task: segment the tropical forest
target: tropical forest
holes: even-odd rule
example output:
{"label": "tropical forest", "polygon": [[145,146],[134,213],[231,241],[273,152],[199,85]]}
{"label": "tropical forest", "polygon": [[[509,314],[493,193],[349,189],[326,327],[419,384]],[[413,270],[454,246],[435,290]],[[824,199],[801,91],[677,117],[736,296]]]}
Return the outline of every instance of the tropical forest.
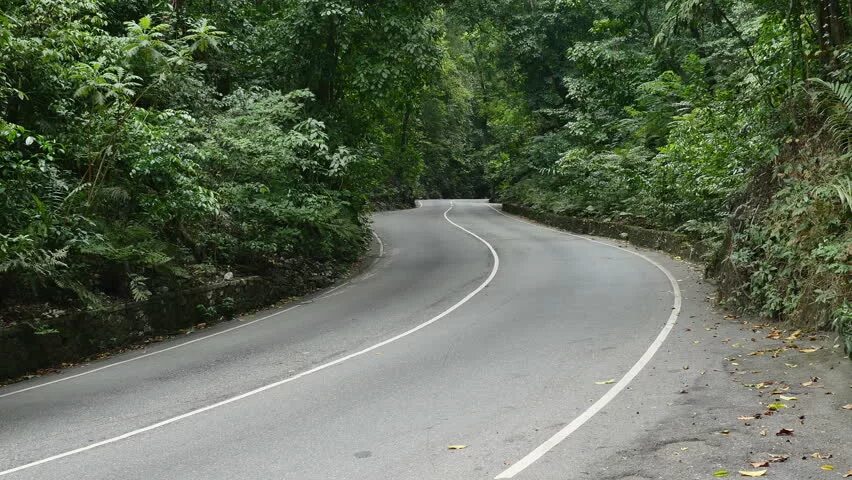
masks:
{"label": "tropical forest", "polygon": [[53,332],[46,319],[66,311],[145,301],[165,293],[253,275],[299,284],[312,276],[328,284],[358,260],[370,243],[371,212],[414,207],[416,198],[483,198],[555,214],[675,232],[713,246],[704,260],[725,305],[763,317],[834,331],[852,351],[852,45],[852,4],[847,0],[425,0],[413,2],[400,0],[5,0],[0,5],[0,321],[6,328],[20,324],[43,336]]}

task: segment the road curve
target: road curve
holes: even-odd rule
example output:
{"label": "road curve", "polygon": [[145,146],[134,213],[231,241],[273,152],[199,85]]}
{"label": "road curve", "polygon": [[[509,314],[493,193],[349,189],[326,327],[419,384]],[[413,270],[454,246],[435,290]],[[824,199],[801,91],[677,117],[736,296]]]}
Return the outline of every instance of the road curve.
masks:
{"label": "road curve", "polygon": [[[509,468],[538,448],[545,466],[549,454],[539,448],[619,386],[605,382],[638,373],[637,362],[653,353],[648,347],[665,340],[660,333],[671,326],[676,297],[672,281],[657,265],[630,252],[517,221],[478,201],[434,201],[423,201],[418,209],[377,214],[374,225],[385,251],[370,269],[343,286],[288,308],[284,313],[265,312],[203,332],[195,342],[174,348],[182,339],[77,369],[0,389],[0,470],[7,479],[85,478],[90,479],[428,479],[550,478],[547,468]],[[553,478],[564,478],[565,471],[552,470]],[[448,445],[465,445],[464,450],[448,450]]]}

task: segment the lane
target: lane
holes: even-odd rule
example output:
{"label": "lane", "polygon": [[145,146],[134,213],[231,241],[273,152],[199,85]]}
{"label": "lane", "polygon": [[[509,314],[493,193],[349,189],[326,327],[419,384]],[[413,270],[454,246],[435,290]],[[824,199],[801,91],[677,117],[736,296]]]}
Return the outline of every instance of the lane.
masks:
{"label": "lane", "polygon": [[[221,409],[143,435],[15,474],[12,478],[286,478],[309,479],[493,478],[577,417],[611,388],[594,382],[624,375],[659,333],[671,311],[672,295],[668,279],[652,265],[630,254],[504,218],[480,202],[458,202],[449,218],[493,244],[501,260],[500,269],[490,286],[441,321],[376,351]],[[428,220],[449,203],[424,201],[421,209],[379,216],[375,226],[399,263],[405,250],[395,239],[426,236],[421,260],[409,259],[409,266],[395,281],[415,282],[419,293],[405,298],[408,303],[428,304],[424,297],[455,298],[448,290],[468,291],[487,274],[490,266],[487,249],[473,239],[445,233],[449,241],[434,243],[435,232],[447,230]],[[356,283],[327,299],[356,304],[364,294]],[[438,256],[445,265],[420,283],[412,278],[430,270],[429,256]],[[410,305],[381,296],[402,315]],[[369,280],[386,277],[395,267],[390,263]],[[449,452],[448,444],[467,444],[466,450]],[[370,328],[369,322],[383,323],[373,318],[360,326]],[[391,291],[399,287],[391,282],[384,286]],[[246,345],[261,338],[250,335]],[[345,321],[332,325],[344,329]]]}
{"label": "lane", "polygon": [[[447,207],[442,202],[406,212],[392,212],[375,215],[375,226],[385,242],[385,256],[372,269],[328,297],[233,332],[96,373],[0,399],[0,471],[149,425],[270,383],[380,341],[427,320],[460,299],[488,272],[490,257],[475,240],[447,223],[442,214]],[[0,389],[0,394],[28,387],[28,382]],[[409,220],[404,225],[394,218],[403,215]]]}

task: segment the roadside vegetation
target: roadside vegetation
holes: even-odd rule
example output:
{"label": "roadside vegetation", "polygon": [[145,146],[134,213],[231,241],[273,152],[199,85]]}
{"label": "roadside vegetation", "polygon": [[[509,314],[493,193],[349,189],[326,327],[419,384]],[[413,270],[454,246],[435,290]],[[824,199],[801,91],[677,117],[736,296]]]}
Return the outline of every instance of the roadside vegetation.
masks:
{"label": "roadside vegetation", "polygon": [[239,2],[41,0],[0,2],[0,308],[6,324],[65,307],[96,307],[115,301],[144,300],[158,293],[246,274],[272,275],[277,270],[354,262],[368,240],[368,213],[373,205],[392,207],[411,204],[421,165],[411,147],[413,117],[441,60],[431,4],[398,1],[361,9],[329,2]]}
{"label": "roadside vegetation", "polygon": [[681,232],[720,246],[716,258],[708,259],[729,305],[810,326],[835,328],[852,352],[852,66],[850,0],[613,0],[473,0],[437,1],[294,0],[207,2],[185,0],[0,0],[0,317],[5,324],[37,319],[47,310],[101,306],[237,276],[354,263],[368,243],[371,210],[411,206],[415,197],[489,197],[546,211]]}
{"label": "roadside vegetation", "polygon": [[852,353],[852,89],[851,2],[838,0],[782,1],[656,0],[495,2],[456,2],[450,31],[461,31],[456,51],[474,80],[476,124],[487,141],[474,155],[482,156],[495,199],[544,211],[680,232],[719,247],[717,257],[707,259],[727,304],[770,318],[791,320],[808,327],[834,327]]}

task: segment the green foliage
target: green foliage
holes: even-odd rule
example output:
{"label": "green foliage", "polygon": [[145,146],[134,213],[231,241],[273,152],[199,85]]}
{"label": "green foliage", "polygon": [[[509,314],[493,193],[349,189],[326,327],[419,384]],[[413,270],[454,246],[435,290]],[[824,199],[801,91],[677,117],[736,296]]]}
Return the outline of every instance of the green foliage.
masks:
{"label": "green foliage", "polygon": [[[362,156],[332,139],[324,123],[309,114],[310,93],[301,89],[287,94],[261,88],[236,89],[225,97],[214,92],[218,80],[208,70],[213,55],[229,53],[236,45],[205,17],[175,17],[171,11],[128,12],[139,17],[122,18],[97,1],[53,0],[44,2],[15,2],[3,18],[0,39],[0,245],[0,293],[4,307],[35,302],[95,306],[114,299],[144,300],[161,291],[223,278],[217,271],[267,272],[300,258],[336,263],[353,261],[365,245],[368,195],[361,177],[376,173],[357,168]],[[191,275],[199,264],[213,267],[202,277]]]}
{"label": "green foliage", "polygon": [[261,90],[249,91],[239,90],[223,101],[230,107],[214,119],[207,141],[202,144],[200,154],[204,159],[205,170],[211,174],[210,182],[216,182],[217,197],[222,207],[216,219],[218,227],[205,234],[202,240],[216,257],[229,263],[257,264],[288,255],[309,255],[327,258],[354,260],[364,244],[365,228],[361,215],[366,205],[366,192],[358,191],[359,185],[350,183],[349,171],[360,159],[346,148],[331,149],[323,123],[304,116],[305,104],[313,98],[308,91],[297,91],[286,94]]}

